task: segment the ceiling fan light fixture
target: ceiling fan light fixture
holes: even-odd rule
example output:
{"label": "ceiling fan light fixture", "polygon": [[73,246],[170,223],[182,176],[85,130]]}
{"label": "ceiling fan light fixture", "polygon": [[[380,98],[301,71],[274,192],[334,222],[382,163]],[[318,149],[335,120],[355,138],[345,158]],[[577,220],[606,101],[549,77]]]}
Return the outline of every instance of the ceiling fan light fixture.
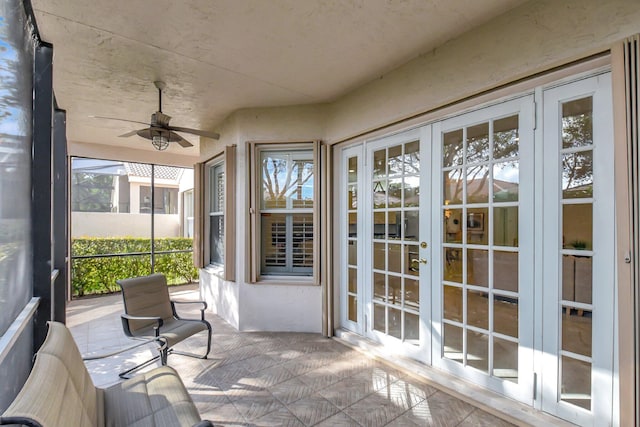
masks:
{"label": "ceiling fan light fixture", "polygon": [[168,138],[162,135],[154,135],[152,139],[152,146],[159,151],[163,151],[167,149],[169,145],[169,141]]}

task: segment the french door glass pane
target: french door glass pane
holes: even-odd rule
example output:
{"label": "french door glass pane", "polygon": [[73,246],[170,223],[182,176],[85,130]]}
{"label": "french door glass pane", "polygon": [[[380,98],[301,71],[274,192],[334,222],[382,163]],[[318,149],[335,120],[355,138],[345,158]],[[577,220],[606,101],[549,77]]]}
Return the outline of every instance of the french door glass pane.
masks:
{"label": "french door glass pane", "polygon": [[419,316],[420,304],[418,280],[420,268],[420,259],[418,242],[420,238],[419,213],[420,179],[420,162],[419,141],[411,141],[406,143],[391,145],[373,152],[373,165],[371,173],[372,196],[373,238],[370,249],[372,272],[373,326],[374,330],[398,339],[415,341],[419,340]]}
{"label": "french door glass pane", "polygon": [[345,231],[347,248],[347,279],[348,281],[346,294],[347,298],[347,319],[352,322],[358,323],[359,300],[358,295],[358,272],[361,267],[359,258],[358,231],[358,187],[359,183],[358,156],[351,156],[346,159],[346,171],[347,181],[345,190],[347,194],[345,217],[347,227]]}
{"label": "french door glass pane", "polygon": [[[481,371],[495,378],[518,383],[519,275],[519,206],[520,162],[519,115],[512,115],[445,132],[442,137],[443,161],[442,165],[443,183],[442,211],[443,215],[443,290],[444,340],[443,357]],[[511,352],[498,356],[495,352],[499,349]]]}
{"label": "french door glass pane", "polygon": [[593,155],[594,144],[593,137],[593,98],[589,97],[562,103],[560,158],[562,178],[561,182],[562,248],[559,254],[561,263],[562,307],[559,314],[560,318],[561,356],[559,365],[561,380],[561,400],[586,409],[591,410],[592,352],[592,287],[593,253],[598,249],[593,246],[594,227],[593,220],[593,186],[594,182]]}

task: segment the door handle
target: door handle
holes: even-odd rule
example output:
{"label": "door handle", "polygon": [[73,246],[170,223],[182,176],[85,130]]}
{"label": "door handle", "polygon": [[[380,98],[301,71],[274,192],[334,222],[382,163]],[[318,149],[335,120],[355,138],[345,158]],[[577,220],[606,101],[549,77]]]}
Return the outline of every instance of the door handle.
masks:
{"label": "door handle", "polygon": [[427,264],[427,260],[423,258],[419,258],[421,259],[412,259],[410,260],[412,264],[418,263]]}

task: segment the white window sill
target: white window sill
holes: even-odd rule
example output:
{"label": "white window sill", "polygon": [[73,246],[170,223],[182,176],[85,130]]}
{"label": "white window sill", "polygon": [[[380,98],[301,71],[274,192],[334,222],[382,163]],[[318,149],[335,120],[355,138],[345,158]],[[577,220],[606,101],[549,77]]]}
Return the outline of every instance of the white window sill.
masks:
{"label": "white window sill", "polygon": [[319,284],[313,277],[297,276],[260,276],[256,282],[250,283],[253,285],[276,285],[299,286],[318,286]]}
{"label": "white window sill", "polygon": [[216,276],[222,279],[224,279],[224,266],[222,265],[210,264],[203,268],[206,273]]}

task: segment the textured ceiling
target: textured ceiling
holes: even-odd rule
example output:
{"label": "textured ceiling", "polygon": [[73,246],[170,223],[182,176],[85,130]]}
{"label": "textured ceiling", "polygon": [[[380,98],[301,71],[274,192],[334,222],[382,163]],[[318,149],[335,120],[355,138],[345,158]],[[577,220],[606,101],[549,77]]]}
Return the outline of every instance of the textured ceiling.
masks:
{"label": "textured ceiling", "polygon": [[[54,44],[54,88],[59,106],[67,111],[67,135],[69,141],[115,145],[151,149],[148,141],[136,136],[124,139],[116,136],[140,127],[132,123],[94,119],[92,115],[115,117],[146,122],[157,108],[157,93],[152,81],[163,80],[167,85],[163,98],[163,112],[172,116],[171,125],[211,130],[234,110],[247,107],[276,106],[329,102],[461,34],[520,4],[523,0],[270,0],[31,0],[42,39]],[[170,149],[183,154],[198,155],[198,137],[183,135],[196,146],[188,149],[177,147]]]}

